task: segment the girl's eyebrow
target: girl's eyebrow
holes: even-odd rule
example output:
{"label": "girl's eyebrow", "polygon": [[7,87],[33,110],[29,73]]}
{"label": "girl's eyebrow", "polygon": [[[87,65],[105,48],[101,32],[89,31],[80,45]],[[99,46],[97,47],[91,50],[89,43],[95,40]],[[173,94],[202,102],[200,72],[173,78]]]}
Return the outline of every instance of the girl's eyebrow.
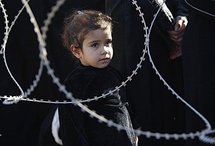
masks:
{"label": "girl's eyebrow", "polygon": [[87,43],[89,43],[89,44],[101,42],[101,40],[94,40]]}

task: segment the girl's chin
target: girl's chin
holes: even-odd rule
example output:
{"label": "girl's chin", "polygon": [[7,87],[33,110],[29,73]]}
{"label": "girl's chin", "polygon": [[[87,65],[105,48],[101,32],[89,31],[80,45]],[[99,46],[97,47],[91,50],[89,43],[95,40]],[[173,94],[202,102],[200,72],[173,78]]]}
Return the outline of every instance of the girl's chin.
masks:
{"label": "girl's chin", "polygon": [[105,62],[107,63],[102,63],[101,65],[101,62],[98,66],[98,68],[104,68],[108,66],[109,64],[109,62]]}

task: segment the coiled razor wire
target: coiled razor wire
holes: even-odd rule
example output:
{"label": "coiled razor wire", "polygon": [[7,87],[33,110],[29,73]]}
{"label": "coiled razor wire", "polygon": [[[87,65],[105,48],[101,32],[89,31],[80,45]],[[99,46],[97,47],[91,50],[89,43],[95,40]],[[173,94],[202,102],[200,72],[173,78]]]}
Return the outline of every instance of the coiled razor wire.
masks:
{"label": "coiled razor wire", "polygon": [[[54,18],[56,12],[59,10],[60,6],[64,4],[65,0],[57,0],[56,5],[52,7],[52,11],[48,15],[47,19],[44,21],[45,25],[41,28],[42,32],[41,33],[35,18],[27,0],[22,0],[23,6],[9,28],[6,10],[1,0],[0,1],[0,6],[4,15],[5,23],[5,35],[3,39],[3,43],[1,47],[0,53],[3,54],[4,62],[11,77],[21,91],[21,96],[0,96],[0,98],[5,99],[3,103],[6,104],[11,104],[16,103],[21,100],[26,101],[45,103],[62,104],[69,104],[71,103],[81,108],[81,111],[86,112],[93,118],[97,118],[99,122],[103,122],[107,124],[108,127],[115,127],[118,131],[125,130],[129,131],[133,130],[123,126],[115,123],[111,120],[107,119],[101,115],[99,115],[94,111],[90,110],[87,106],[83,105],[82,102],[89,102],[97,100],[101,98],[105,98],[106,96],[111,94],[116,91],[120,90],[121,86],[126,86],[127,81],[132,81],[132,77],[137,74],[137,70],[142,67],[142,63],[145,59],[145,54],[148,53],[149,58],[153,68],[160,79],[167,88],[174,95],[189,108],[202,119],[206,126],[206,128],[200,131],[188,133],[183,133],[179,134],[175,133],[174,134],[153,132],[147,131],[143,131],[139,129],[134,129],[135,133],[139,136],[139,135],[143,135],[148,138],[153,138],[159,139],[163,138],[167,140],[172,139],[176,140],[181,139],[185,140],[189,138],[192,139],[197,137],[203,142],[211,144],[215,144],[215,138],[208,136],[214,133],[215,130],[212,130],[211,126],[207,119],[189,104],[178,95],[168,84],[159,73],[154,64],[152,58],[150,54],[149,42],[150,42],[149,38],[151,30],[153,26],[155,20],[160,10],[160,8],[155,14],[149,29],[145,22],[144,15],[141,11],[141,7],[138,5],[136,0],[132,0],[132,3],[136,8],[142,20],[141,23],[144,25],[143,30],[145,31],[144,38],[145,38],[144,45],[143,54],[140,58],[140,60],[136,68],[132,72],[130,76],[118,86],[116,86],[114,90],[110,90],[108,93],[100,95],[90,99],[84,100],[77,100],[71,95],[73,94],[68,92],[63,84],[61,84],[59,78],[55,76],[54,71],[50,66],[50,62],[47,58],[46,44],[45,40],[47,36],[46,37],[47,30],[48,32],[48,27],[51,23],[51,19]],[[34,77],[36,78],[33,83],[25,93],[10,72],[9,68],[7,67],[7,63],[6,59],[5,54],[6,45],[9,34],[10,31],[24,8],[25,8],[30,17],[30,20],[34,27],[34,30],[37,35],[37,39],[39,43],[39,48],[40,52],[39,56],[41,60],[39,69],[38,74]],[[64,93],[65,95],[71,102],[66,101],[62,102],[56,101],[47,101],[27,98],[31,93],[37,85],[40,79],[42,71],[44,65],[47,69],[47,74],[51,76],[54,84],[58,86],[60,92]]]}

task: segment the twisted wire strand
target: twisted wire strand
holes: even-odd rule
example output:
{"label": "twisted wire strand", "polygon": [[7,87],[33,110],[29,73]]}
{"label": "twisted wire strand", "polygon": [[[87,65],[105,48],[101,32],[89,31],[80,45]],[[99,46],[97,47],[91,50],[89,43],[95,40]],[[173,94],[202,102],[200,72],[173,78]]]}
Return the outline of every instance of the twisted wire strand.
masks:
{"label": "twisted wire strand", "polygon": [[192,8],[200,12],[201,13],[202,13],[215,18],[215,15],[205,11],[201,9],[196,7],[190,3],[186,0],[184,0],[186,3],[188,5]]}
{"label": "twisted wire strand", "polygon": [[[9,29],[9,22],[7,18],[8,18],[8,16],[6,12],[6,8],[5,10],[4,5],[1,0],[0,2],[0,6],[4,15],[5,23],[5,33],[4,33],[5,35],[3,39],[3,44],[1,46],[0,54],[4,55],[3,56],[4,64],[8,73],[9,74],[11,78],[19,89],[21,93],[19,94],[21,95],[15,96],[14,97],[14,103],[18,103],[16,102],[24,96],[24,94],[23,90],[12,74],[8,66],[7,62],[6,53],[5,54],[6,48],[6,44],[8,39],[10,27]],[[8,99],[8,103],[11,101],[9,100],[13,98],[12,97],[11,95]]]}

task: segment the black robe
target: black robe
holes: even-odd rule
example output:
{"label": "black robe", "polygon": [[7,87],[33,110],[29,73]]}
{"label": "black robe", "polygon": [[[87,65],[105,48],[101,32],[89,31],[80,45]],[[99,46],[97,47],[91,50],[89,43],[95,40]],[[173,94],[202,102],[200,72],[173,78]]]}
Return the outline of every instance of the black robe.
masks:
{"label": "black robe", "polygon": [[[214,103],[215,89],[214,82],[215,84],[215,69],[214,64],[215,46],[214,42],[215,26],[215,0],[187,0],[189,7],[189,13],[190,13],[188,26],[184,35],[183,46],[183,64],[184,68],[185,96],[187,101],[198,111],[209,121],[213,130],[215,126],[215,117],[213,111],[215,111]],[[187,123],[186,127],[188,132],[200,131],[205,128],[205,123],[195,114],[189,109],[186,110],[187,115],[186,119]],[[205,144],[197,139],[193,140],[187,142],[187,146],[206,146],[211,144]]]}
{"label": "black robe", "polygon": [[[72,104],[65,105],[58,105],[60,126],[59,134],[64,146],[122,146],[130,146],[132,145],[130,140],[134,138],[135,135],[133,131],[117,131],[117,129],[113,127],[108,127],[107,124],[98,122],[99,119],[91,118],[88,113],[81,111],[80,107],[75,106]],[[118,73],[114,68],[108,67],[102,69],[98,69],[91,67],[86,67],[81,65],[76,68],[68,77],[65,81],[65,85],[68,91],[72,92],[73,96],[79,99],[84,100],[98,96],[108,92],[121,84],[121,79]],[[114,122],[123,126],[128,127],[132,129],[132,123],[128,111],[126,107],[127,103],[125,99],[125,91],[123,88],[118,91],[114,92],[113,95],[109,95],[105,98],[102,98],[96,101],[86,102],[85,104],[90,109],[110,120]],[[53,139],[50,133],[50,124],[53,117],[53,112],[48,119],[44,122],[46,123],[43,127],[48,130],[49,133],[43,131],[40,139],[41,146],[53,144]],[[48,134],[47,140],[42,138]]]}
{"label": "black robe", "polygon": [[[169,133],[177,133],[184,132],[184,105],[178,100],[172,94],[159,79],[152,67],[147,54],[145,55],[146,59],[142,64],[142,68],[138,69],[138,74],[133,77],[126,87],[128,100],[132,111],[131,117],[134,119],[142,130],[147,131]],[[114,67],[119,69],[125,78],[130,75],[131,75],[137,64],[140,60],[144,46],[144,34],[143,25],[139,16],[139,13],[135,10],[136,8],[130,0],[107,0],[106,5],[106,12],[112,16],[114,22],[113,29],[114,58],[111,65]],[[155,65],[160,73],[167,82],[178,94],[183,95],[183,89],[182,66],[181,57],[171,61],[168,54],[172,47],[172,43],[165,28],[162,27],[162,19],[159,14],[153,26],[150,38],[150,52]],[[182,146],[184,141],[178,141],[156,140],[153,138],[148,139],[143,136],[138,138],[140,142],[139,145],[142,146],[146,145],[151,146],[163,145],[161,146],[177,145]],[[137,2],[144,14],[144,17],[148,27],[150,24],[156,11],[156,10],[149,2],[148,0],[138,0]],[[167,4],[174,17],[178,15],[187,16],[186,8],[179,4],[177,0],[167,0]]]}

